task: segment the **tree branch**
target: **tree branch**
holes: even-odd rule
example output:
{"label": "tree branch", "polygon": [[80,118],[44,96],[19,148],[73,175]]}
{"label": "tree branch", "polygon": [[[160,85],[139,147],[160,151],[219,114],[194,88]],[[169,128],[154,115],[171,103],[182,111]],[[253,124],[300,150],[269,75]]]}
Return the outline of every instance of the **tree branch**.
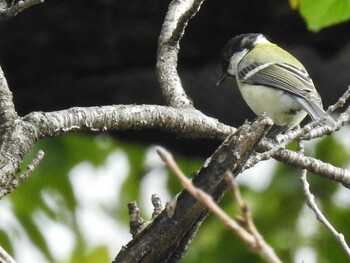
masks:
{"label": "tree branch", "polygon": [[193,107],[192,102],[183,89],[182,83],[177,71],[177,66],[179,47],[179,42],[183,35],[188,22],[198,11],[204,0],[194,0],[190,1],[173,0],[169,5],[167,13],[164,20],[158,42],[157,62],[156,69],[158,80],[159,81],[163,96],[167,103],[169,105],[173,107]]}
{"label": "tree branch", "polygon": [[198,138],[219,138],[223,139],[229,134],[236,130],[229,126],[222,124],[218,120],[211,118],[192,108],[183,108],[179,109],[165,106],[151,105],[116,105],[114,106],[93,107],[81,108],[77,107],[65,110],[52,112],[33,112],[21,118],[14,120],[10,119],[4,123],[7,125],[7,131],[2,137],[2,143],[0,146],[0,199],[5,195],[13,190],[10,183],[15,177],[23,158],[37,141],[44,138],[57,136],[66,133],[79,130],[98,131],[117,130],[140,129],[158,129],[172,132],[185,137]]}
{"label": "tree branch", "polygon": [[65,110],[53,112],[33,112],[24,117],[23,121],[32,124],[38,139],[55,136],[72,131],[80,130],[97,131],[117,130],[140,129],[158,129],[172,132],[181,136],[192,138],[219,138],[224,139],[229,134],[236,130],[235,129],[221,123],[217,120],[203,114],[199,111],[191,108],[183,108],[179,109],[165,106],[153,105],[115,105],[111,106],[91,107],[76,107]]}
{"label": "tree branch", "polygon": [[190,179],[189,180],[178,166],[171,154],[161,147],[158,147],[157,151],[162,159],[174,173],[176,175],[184,189],[186,189],[190,194],[210,211],[216,215],[222,223],[224,225],[242,240],[250,250],[262,257],[265,261],[272,263],[280,263],[282,262],[277,256],[269,245],[265,241],[256,228],[252,220],[251,214],[249,213],[246,205],[243,201],[241,197],[237,186],[234,182],[233,175],[229,172],[225,172],[225,179],[233,193],[239,205],[245,216],[244,221],[247,225],[246,228],[240,225],[237,221],[233,219],[223,210],[217,205],[213,198],[201,189],[195,187]]}
{"label": "tree branch", "polygon": [[11,127],[13,124],[18,118],[17,112],[15,110],[15,106],[14,106],[12,93],[9,89],[7,82],[1,67],[0,68],[0,136],[1,136],[6,133],[6,132],[10,126]]}
{"label": "tree branch", "polygon": [[332,165],[328,163],[323,162],[315,158],[306,156],[296,152],[283,149],[284,150],[279,150],[273,154],[273,158],[286,164],[296,167],[300,168],[305,169],[310,172],[314,173],[328,179],[339,182],[345,187],[350,188],[350,174],[349,170],[340,168]]}
{"label": "tree branch", "polygon": [[347,90],[344,93],[338,100],[334,105],[329,106],[328,110],[327,108],[327,113],[331,113],[340,108],[344,106],[347,100],[349,99],[350,95],[350,85]]}
{"label": "tree branch", "polygon": [[338,232],[327,219],[323,214],[316,204],[314,195],[310,192],[309,186],[310,186],[307,180],[307,170],[303,169],[302,172],[302,176],[301,174],[300,180],[302,184],[304,196],[305,196],[308,207],[315,213],[317,220],[323,224],[331,233],[336,239],[339,243],[345,252],[349,259],[350,259],[350,249],[348,245],[345,240],[345,238],[343,234]]}
{"label": "tree branch", "polygon": [[44,0],[20,0],[15,4],[9,7],[1,7],[0,10],[0,20],[6,20],[15,16],[19,13],[28,8],[34,5],[36,5],[44,2]]}
{"label": "tree branch", "polygon": [[0,246],[0,263],[16,263],[14,259]]}
{"label": "tree branch", "polygon": [[[168,205],[166,209],[158,216],[138,235],[121,250],[113,262],[176,262],[180,259],[175,255],[182,254],[189,244],[201,223],[204,220],[208,213],[204,206],[192,197],[188,192],[184,190],[171,203],[171,207]],[[233,134],[227,137],[223,143],[194,177],[192,181],[196,188],[199,188],[211,195],[216,202],[221,199],[223,192],[228,188],[224,178],[227,170],[231,171],[234,176],[239,174],[246,161],[258,143],[266,134],[272,124],[272,120],[264,118],[250,125],[246,124],[242,126]]]}
{"label": "tree branch", "polygon": [[[0,101],[3,105],[3,123],[1,127],[3,132],[0,156],[0,189],[6,189],[0,192],[0,199],[10,191],[9,183],[14,177],[24,156],[39,139],[56,136],[72,131],[80,130],[99,131],[137,129],[161,129],[180,135],[193,138],[216,138],[223,139],[236,129],[219,122],[215,119],[208,117],[195,109],[187,108],[176,108],[153,105],[122,105],[80,108],[79,107],[53,112],[33,112],[24,117],[15,120],[16,114],[10,99],[3,96]],[[273,152],[272,157],[285,163],[313,172],[329,179],[340,182],[348,188],[350,184],[350,175],[349,171],[328,164],[314,158],[305,156],[285,149],[272,150],[275,145],[265,140],[259,146],[260,150]]]}

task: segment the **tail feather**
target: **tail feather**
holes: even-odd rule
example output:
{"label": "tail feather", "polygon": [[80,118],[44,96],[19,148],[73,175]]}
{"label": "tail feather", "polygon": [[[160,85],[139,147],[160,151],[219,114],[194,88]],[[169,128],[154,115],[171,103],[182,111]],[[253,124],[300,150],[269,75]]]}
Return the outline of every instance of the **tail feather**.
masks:
{"label": "tail feather", "polygon": [[336,124],[334,120],[329,114],[324,111],[321,104],[317,101],[311,100],[307,101],[304,99],[296,96],[296,100],[299,105],[307,112],[310,117],[314,120],[324,119],[324,123],[328,126],[332,128],[336,128]]}

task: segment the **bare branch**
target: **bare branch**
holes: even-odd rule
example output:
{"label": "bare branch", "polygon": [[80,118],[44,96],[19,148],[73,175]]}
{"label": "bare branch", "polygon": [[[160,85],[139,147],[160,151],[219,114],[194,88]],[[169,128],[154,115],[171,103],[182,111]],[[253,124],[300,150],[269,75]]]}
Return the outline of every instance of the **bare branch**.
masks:
{"label": "bare branch", "polygon": [[22,182],[26,180],[29,176],[39,164],[43,158],[44,156],[44,152],[40,150],[38,152],[27,166],[25,170],[24,170],[18,175],[14,175],[12,179],[12,180],[9,181],[5,189],[0,189],[0,197],[4,195],[4,191],[6,195],[6,193],[11,192],[19,186]]}
{"label": "bare branch", "polygon": [[242,169],[245,170],[253,167],[257,164],[262,161],[270,159],[276,152],[286,150],[280,145],[278,145],[273,148],[265,152],[259,153],[257,152],[253,153],[246,164],[246,166]]}
{"label": "bare branch", "polygon": [[304,169],[300,178],[303,188],[303,192],[306,199],[306,202],[309,207],[315,214],[318,221],[319,221],[327,228],[340,244],[348,257],[350,260],[350,249],[348,245],[345,240],[345,238],[343,234],[338,232],[326,218],[316,204],[314,195],[310,192],[309,185],[307,181],[307,170]]}
{"label": "bare branch", "polygon": [[303,129],[307,129],[308,127],[313,127],[313,122],[307,127],[305,127],[301,130],[297,130],[294,135],[293,135],[287,139],[284,138],[282,143],[265,138],[259,145],[257,153],[253,153],[251,157],[244,168],[247,169],[252,167],[262,160],[266,160],[272,158],[276,160],[280,161],[288,165],[303,169],[307,169],[308,171],[321,176],[330,180],[339,182],[345,187],[350,188],[350,170],[340,168],[328,163],[326,163],[318,159],[311,157],[286,149],[285,150],[286,145],[295,140],[300,140],[300,133]]}
{"label": "bare branch", "polygon": [[203,114],[199,111],[191,108],[179,109],[165,106],[151,105],[116,105],[112,106],[90,107],[76,107],[65,110],[53,112],[33,112],[24,117],[23,121],[30,123],[34,128],[38,139],[55,136],[72,131],[80,130],[97,131],[117,130],[140,129],[160,129],[175,133],[179,135],[191,138],[219,138],[223,139],[229,134],[236,130],[235,129]]}
{"label": "bare branch", "polygon": [[0,246],[0,263],[16,263],[14,259]]}
{"label": "bare branch", "polygon": [[43,158],[44,156],[44,152],[40,150],[34,157],[28,165],[25,170],[24,170],[18,175],[15,174],[17,173],[11,173],[12,177],[10,177],[7,181],[0,189],[0,199],[7,194],[11,192],[17,188],[22,182],[26,180],[29,176],[39,164]]}
{"label": "bare branch", "polygon": [[192,102],[186,94],[184,90],[179,76],[177,70],[177,66],[179,47],[179,42],[183,34],[188,22],[198,11],[201,5],[204,0],[192,0],[187,1],[177,0],[173,0],[169,5],[161,31],[158,42],[157,64],[156,66],[158,79],[164,98],[168,105],[175,107],[193,107]]}
{"label": "bare branch", "polygon": [[[116,105],[114,106],[80,108],[73,108],[66,110],[46,113],[42,112],[34,112],[29,114],[21,119],[10,121],[6,133],[2,138],[0,157],[0,188],[6,186],[16,173],[24,155],[28,153],[34,143],[41,138],[56,136],[65,133],[76,130],[102,131],[111,130],[142,129],[150,128],[166,130],[182,136],[197,138],[217,138],[222,139],[236,129],[225,125],[212,118],[208,117],[195,109],[187,108],[178,109],[164,106],[150,105]],[[350,175],[349,171],[322,162],[314,158],[303,156],[294,152],[284,149],[272,150],[275,145],[265,139],[265,143],[260,143],[259,148],[264,151],[271,151],[273,158],[297,167],[305,168],[326,178],[340,182],[347,187],[350,185]]]}
{"label": "bare branch", "polygon": [[[113,262],[178,262],[182,255],[188,248],[189,244],[202,222],[206,217],[208,213],[204,206],[197,201],[187,191],[182,191],[172,203],[171,215],[168,213],[169,209],[164,210],[138,235],[121,250]],[[226,170],[230,170],[235,176],[240,172],[246,161],[258,143],[266,134],[272,124],[271,120],[264,118],[257,121],[250,125],[246,124],[242,126],[233,134],[227,137],[210,159],[194,177],[192,181],[195,187],[199,188],[211,195],[216,202],[222,197],[223,192],[227,189],[227,185],[224,179]]]}
{"label": "bare branch", "polygon": [[0,66],[0,135],[2,136],[6,131],[13,123],[18,117],[13,101],[13,97],[11,91],[10,91],[8,86],[7,81],[1,68]]}
{"label": "bare branch", "polygon": [[[248,224],[248,231],[243,227],[241,226],[216,204],[212,197],[200,189],[195,187],[190,179],[188,179],[178,166],[170,153],[163,148],[159,147],[156,149],[162,159],[174,173],[178,178],[181,184],[188,192],[208,209],[215,214],[224,225],[236,235],[255,253],[259,255],[268,262],[273,263],[278,263],[282,262],[277,256],[269,245],[265,241],[255,227],[250,214],[248,216],[248,211],[247,207],[243,202],[236,188],[235,189],[235,195],[241,207],[243,206]],[[231,172],[227,172],[225,178],[226,182],[227,174],[233,180],[233,176]]]}
{"label": "bare branch", "polygon": [[328,179],[342,183],[344,187],[350,188],[350,173],[347,169],[343,169],[321,161],[317,159],[299,154],[299,153],[287,150],[278,150],[273,156],[274,159],[281,161],[286,164],[294,166],[299,168],[306,169],[310,172],[317,174]]}
{"label": "bare branch", "polygon": [[328,107],[327,112],[330,113],[331,113],[340,108],[344,106],[347,100],[349,99],[350,95],[350,85],[347,90],[345,92],[338,100],[335,104]]}
{"label": "bare branch", "polygon": [[44,0],[20,0],[20,1],[13,5],[9,7],[2,7],[0,10],[0,20],[6,20],[15,16],[19,13],[28,8],[34,5],[40,4],[44,2]]}
{"label": "bare branch", "polygon": [[[300,178],[300,180],[302,184],[303,192],[306,199],[306,202],[309,208],[315,213],[317,220],[321,222],[331,233],[341,245],[345,252],[349,258],[350,260],[350,249],[346,242],[344,237],[343,234],[337,232],[336,230],[326,218],[316,204],[314,195],[312,194],[310,190],[310,186],[307,180],[307,170],[303,169]],[[297,150],[300,154],[304,154],[304,144],[300,141],[298,141],[298,145]]]}
{"label": "bare branch", "polygon": [[157,147],[157,152],[162,159],[174,173],[178,178],[183,188],[186,190],[195,198],[218,217],[226,227],[227,227],[234,233],[238,236],[249,246],[254,247],[255,238],[251,235],[234,220],[229,217],[214,201],[211,196],[206,193],[200,189],[195,187],[192,183],[181,170],[178,166],[170,153],[161,147]]}
{"label": "bare branch", "polygon": [[[272,151],[271,157],[286,164],[303,169],[307,169],[308,171],[321,176],[330,180],[336,181],[340,183],[345,187],[350,188],[350,170],[340,168],[312,157],[302,155],[302,154],[283,148],[278,148],[278,144],[271,142],[271,140],[264,139],[259,145],[258,150],[260,152]],[[265,159],[270,156],[265,156]],[[277,148],[277,151],[273,150]]]}
{"label": "bare branch", "polygon": [[350,106],[342,113],[341,113],[338,119],[341,125],[344,126],[345,124],[350,122]]}
{"label": "bare branch", "polygon": [[12,122],[8,127],[7,133],[2,136],[2,142],[0,146],[0,189],[7,189],[6,191],[1,191],[0,200],[7,192],[9,183],[14,177],[18,170],[24,156],[39,139],[55,136],[77,130],[99,131],[137,129],[159,129],[169,131],[183,136],[195,138],[224,138],[236,129],[225,125],[212,118],[206,116],[199,111],[189,108],[178,109],[164,106],[150,105],[118,105],[114,106],[77,108],[53,112],[33,112],[22,118]]}
{"label": "bare branch", "polygon": [[243,225],[248,232],[253,236],[255,240],[254,244],[250,248],[268,262],[282,262],[275,253],[272,247],[269,246],[263,238],[263,237],[259,232],[256,227],[249,209],[246,203],[243,199],[240,192],[239,187],[234,178],[231,172],[227,171],[225,179],[228,185],[232,195],[237,202],[243,215],[243,221],[244,219]]}

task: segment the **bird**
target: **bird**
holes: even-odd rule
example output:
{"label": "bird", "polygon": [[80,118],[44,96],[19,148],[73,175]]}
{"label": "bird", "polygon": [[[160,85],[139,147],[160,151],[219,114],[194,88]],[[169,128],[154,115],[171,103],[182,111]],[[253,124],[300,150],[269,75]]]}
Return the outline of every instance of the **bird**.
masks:
{"label": "bird", "polygon": [[317,91],[313,82],[305,68],[295,57],[288,52],[277,45],[269,41],[266,36],[260,33],[247,33],[236,36],[229,40],[222,50],[221,57],[221,74],[217,84],[218,85],[225,81],[228,77],[232,77],[236,79],[237,85],[243,98],[252,111],[257,115],[265,114],[272,119],[276,127],[271,134],[276,135],[297,127],[304,118],[308,115],[314,120],[322,120],[321,122],[333,129],[336,127],[335,121],[329,114],[324,111],[320,95]]}

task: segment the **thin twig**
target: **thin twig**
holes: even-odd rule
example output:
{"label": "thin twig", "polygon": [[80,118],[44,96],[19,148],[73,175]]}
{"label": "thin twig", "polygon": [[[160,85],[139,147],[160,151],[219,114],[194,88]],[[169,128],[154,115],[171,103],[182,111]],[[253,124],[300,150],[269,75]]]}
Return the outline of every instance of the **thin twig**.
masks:
{"label": "thin twig", "polygon": [[234,177],[233,177],[231,172],[227,171],[225,179],[229,187],[229,189],[233,197],[236,201],[242,213],[246,227],[246,228],[255,238],[258,244],[264,243],[264,241],[261,235],[258,231],[253,221],[253,219],[250,211],[246,203],[242,198],[238,184],[235,182]]}
{"label": "thin twig", "polygon": [[[303,168],[302,173],[300,179],[302,186],[303,192],[306,199],[306,202],[309,208],[315,213],[317,220],[323,224],[327,228],[340,244],[344,250],[349,259],[350,259],[350,249],[345,240],[345,238],[343,234],[338,232],[337,231],[326,218],[316,204],[314,195],[312,194],[310,190],[310,186],[307,180],[307,170]],[[303,154],[304,150],[304,146],[302,142],[298,141],[298,147],[297,151],[301,154]]]}
{"label": "thin twig", "polygon": [[282,145],[278,145],[273,148],[265,152],[261,153],[256,152],[253,154],[251,156],[244,167],[243,166],[242,173],[245,169],[246,170],[253,167],[257,164],[262,161],[271,159],[272,157],[277,151],[284,150],[284,148]]}
{"label": "thin twig", "polygon": [[31,161],[23,171],[19,174],[18,178],[18,182],[20,183],[27,179],[30,174],[31,173],[33,172],[36,167],[37,167],[44,157],[45,153],[43,152],[45,151],[39,150],[36,155],[35,155]]}
{"label": "thin twig", "polygon": [[156,147],[157,152],[161,158],[168,166],[174,173],[178,178],[182,186],[198,201],[217,216],[225,226],[229,228],[232,232],[241,238],[252,251],[260,255],[264,259],[268,262],[273,263],[279,263],[281,262],[275,254],[272,249],[263,239],[259,233],[259,240],[257,240],[257,237],[250,233],[238,223],[233,219],[216,204],[212,197],[200,189],[197,188],[193,185],[191,180],[187,178],[185,174],[180,169],[170,153],[161,147]]}
{"label": "thin twig", "polygon": [[[250,211],[246,203],[243,199],[240,192],[238,184],[235,181],[230,171],[227,171],[225,179],[228,185],[232,195],[237,202],[239,206],[243,216],[244,223],[243,225],[250,234],[254,236],[257,248],[257,251],[263,258],[269,262],[281,262],[277,255],[276,255],[274,251],[266,242],[256,227],[254,222]],[[273,259],[270,261],[268,260]]]}
{"label": "thin twig", "polygon": [[327,112],[327,113],[331,113],[340,108],[344,106],[347,100],[349,99],[350,95],[350,85],[347,90],[344,93],[338,100],[336,103],[328,107]]}
{"label": "thin twig", "polygon": [[4,187],[0,189],[0,199],[5,195],[10,192],[11,192],[15,189],[24,181],[25,181],[38,165],[40,163],[44,156],[44,152],[40,149],[38,152],[24,170],[19,173],[19,175],[14,174],[12,177]]}

